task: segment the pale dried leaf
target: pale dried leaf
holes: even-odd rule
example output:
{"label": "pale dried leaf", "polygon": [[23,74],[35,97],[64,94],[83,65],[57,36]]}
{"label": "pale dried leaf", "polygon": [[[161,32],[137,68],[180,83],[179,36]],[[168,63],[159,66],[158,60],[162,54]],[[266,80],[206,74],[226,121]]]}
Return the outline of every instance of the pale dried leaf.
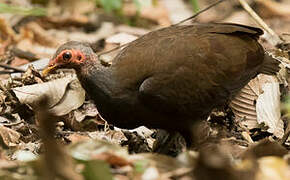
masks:
{"label": "pale dried leaf", "polygon": [[230,105],[237,119],[241,119],[240,123],[249,129],[259,128],[259,124],[265,123],[264,124],[269,127],[267,131],[274,134],[277,138],[282,138],[284,133],[283,126],[283,122],[280,117],[280,97],[279,84],[277,78],[272,76],[269,76],[261,74],[254,79],[249,82],[236,96],[231,102]]}
{"label": "pale dried leaf", "polygon": [[48,107],[52,107],[58,103],[64,95],[67,85],[71,82],[71,78],[64,78],[52,81],[46,83],[30,85],[16,88],[12,89],[21,103],[26,104],[33,106],[37,105],[37,101],[40,96],[46,96],[50,97],[47,101],[47,105]]}
{"label": "pale dried leaf", "polygon": [[[257,100],[256,108],[257,112],[257,120],[259,124],[264,123],[265,123],[265,125],[269,127],[268,132],[273,133],[276,137],[281,138],[283,137],[284,133],[284,124],[282,120],[281,121],[280,102],[280,97],[279,84],[276,79],[276,82],[266,83],[262,85],[262,89],[264,93],[259,96]],[[275,81],[274,77],[270,77],[274,80]]]}
{"label": "pale dried leaf", "polygon": [[42,97],[47,96],[47,106],[49,107],[49,111],[55,115],[59,116],[64,115],[75,109],[76,109],[82,105],[85,99],[85,92],[82,88],[76,76],[67,77],[48,82],[15,88],[13,90],[17,97],[21,103],[30,105],[33,108],[37,108],[38,103]]}
{"label": "pale dried leaf", "polygon": [[82,107],[83,108],[80,108],[74,111],[74,115],[75,119],[77,122],[81,122],[87,117],[97,117],[98,113],[99,114],[97,109],[95,105],[92,103],[84,103]]}
{"label": "pale dried leaf", "polygon": [[66,89],[66,91],[64,95],[57,105],[56,105],[52,108],[49,111],[56,115],[61,116],[67,114],[73,110],[78,108],[79,107],[84,103],[85,99],[85,91],[82,87],[78,79],[73,79],[68,85]]}

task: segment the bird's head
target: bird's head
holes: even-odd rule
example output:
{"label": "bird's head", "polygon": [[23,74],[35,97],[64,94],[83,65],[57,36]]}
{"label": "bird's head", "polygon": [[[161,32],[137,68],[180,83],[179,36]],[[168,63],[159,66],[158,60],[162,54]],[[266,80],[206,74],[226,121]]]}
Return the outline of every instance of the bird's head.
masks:
{"label": "bird's head", "polygon": [[70,41],[60,46],[57,50],[53,57],[49,62],[48,67],[46,67],[43,71],[43,75],[46,75],[55,70],[59,68],[72,68],[77,69],[81,67],[85,62],[91,59],[94,53],[92,49],[88,44],[75,41]]}

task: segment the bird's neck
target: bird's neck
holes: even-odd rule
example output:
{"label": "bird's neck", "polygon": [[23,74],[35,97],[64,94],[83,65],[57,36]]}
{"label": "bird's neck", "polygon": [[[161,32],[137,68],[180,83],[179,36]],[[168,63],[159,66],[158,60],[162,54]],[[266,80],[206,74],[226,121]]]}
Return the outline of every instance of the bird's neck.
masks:
{"label": "bird's neck", "polygon": [[97,106],[102,106],[104,107],[109,106],[112,98],[112,94],[114,93],[114,89],[116,89],[116,84],[114,79],[112,76],[111,69],[100,64],[99,60],[95,59],[97,60],[87,62],[87,63],[80,68],[77,72],[78,77],[83,87],[86,91],[89,96],[94,100]]}

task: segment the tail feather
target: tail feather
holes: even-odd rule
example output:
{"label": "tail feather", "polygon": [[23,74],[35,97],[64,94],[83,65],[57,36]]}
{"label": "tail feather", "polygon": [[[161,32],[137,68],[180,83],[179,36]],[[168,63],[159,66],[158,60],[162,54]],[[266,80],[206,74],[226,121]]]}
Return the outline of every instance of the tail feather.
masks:
{"label": "tail feather", "polygon": [[260,69],[259,68],[259,73],[270,75],[275,75],[280,69],[280,65],[279,67],[280,62],[276,59],[267,54],[265,54],[263,63]]}

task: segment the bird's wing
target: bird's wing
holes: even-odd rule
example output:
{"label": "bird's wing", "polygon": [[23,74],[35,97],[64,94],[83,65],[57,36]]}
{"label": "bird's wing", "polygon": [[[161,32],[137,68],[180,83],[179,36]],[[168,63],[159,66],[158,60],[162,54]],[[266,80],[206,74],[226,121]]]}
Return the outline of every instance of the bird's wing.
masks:
{"label": "bird's wing", "polygon": [[182,67],[176,69],[176,71],[171,74],[161,74],[154,76],[148,78],[143,81],[139,88],[139,92],[138,97],[141,102],[149,109],[153,111],[165,114],[165,115],[178,117],[179,116],[191,118],[196,116],[196,118],[201,117],[208,114],[211,110],[211,109],[219,104],[221,100],[223,101],[231,94],[226,89],[211,81],[212,78],[209,76],[196,73],[193,77],[194,72],[188,69]]}
{"label": "bird's wing", "polygon": [[[172,35],[174,42],[167,41],[167,45],[160,46],[163,39],[162,32],[159,32],[158,40],[151,41],[147,47],[146,41],[142,45],[142,50],[138,54],[138,49],[133,53],[136,57],[131,59],[139,60],[143,58],[138,58],[139,54],[146,54],[145,59],[155,65],[160,67],[154,73],[149,75],[141,84],[139,88],[139,99],[151,110],[178,116],[179,114],[191,116],[198,115],[202,116],[207,114],[214,107],[227,101],[228,97],[241,88],[252,78],[256,75],[259,67],[263,60],[263,50],[259,44],[255,40],[263,31],[259,29],[235,24],[207,24],[196,26],[199,30],[191,36],[187,36],[186,31],[195,31],[194,27],[186,26],[177,34]],[[142,71],[141,67],[138,71]],[[163,73],[160,69],[164,69]],[[186,34],[183,37],[182,33]]]}
{"label": "bird's wing", "polygon": [[202,28],[205,28],[205,30],[202,30],[211,33],[230,34],[246,34],[257,39],[259,36],[263,34],[263,30],[259,28],[255,27],[248,26],[240,24],[230,23],[206,23],[208,24],[197,23],[198,26]]}

